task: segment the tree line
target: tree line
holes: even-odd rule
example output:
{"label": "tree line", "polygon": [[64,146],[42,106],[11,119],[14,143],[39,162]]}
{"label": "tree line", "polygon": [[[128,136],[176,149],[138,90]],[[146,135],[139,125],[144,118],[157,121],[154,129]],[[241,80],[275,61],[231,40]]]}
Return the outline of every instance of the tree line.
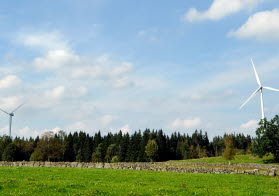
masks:
{"label": "tree line", "polygon": [[[63,131],[59,131],[58,133],[46,132],[40,137],[32,138],[22,138],[16,137],[13,139],[5,135],[0,138],[0,161],[41,161],[94,162],[137,162],[160,161],[189,159],[205,157],[222,156],[225,149],[225,139],[227,135],[214,137],[210,142],[206,132],[196,131],[190,135],[177,132],[167,135],[161,130],[151,130],[147,129],[144,131],[136,131],[132,134],[119,132],[114,134],[110,133],[102,136],[100,131],[92,136],[82,131],[67,134]],[[237,152],[243,154],[250,152],[252,145],[252,139],[250,135],[238,134],[231,134],[233,145]]]}

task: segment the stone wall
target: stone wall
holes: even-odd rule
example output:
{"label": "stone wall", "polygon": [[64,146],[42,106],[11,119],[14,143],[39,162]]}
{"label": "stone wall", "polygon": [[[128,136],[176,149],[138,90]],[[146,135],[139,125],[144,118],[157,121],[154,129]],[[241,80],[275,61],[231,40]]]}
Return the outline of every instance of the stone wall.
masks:
{"label": "stone wall", "polygon": [[240,174],[259,175],[263,175],[276,176],[279,165],[252,164],[234,164],[230,165],[213,163],[194,163],[172,162],[165,162],[145,163],[139,162],[141,163],[94,163],[72,162],[31,162],[23,161],[21,162],[0,162],[0,166],[5,166],[28,167],[63,167],[86,168],[95,168],[114,169],[137,170],[162,171],[172,172],[187,173],[203,173],[226,174]]}

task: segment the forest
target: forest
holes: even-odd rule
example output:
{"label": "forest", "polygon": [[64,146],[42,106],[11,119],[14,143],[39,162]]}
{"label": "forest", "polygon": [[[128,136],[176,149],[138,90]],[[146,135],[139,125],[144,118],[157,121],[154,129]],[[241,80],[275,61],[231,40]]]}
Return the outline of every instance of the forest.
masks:
{"label": "forest", "polygon": [[[132,134],[119,132],[114,134],[110,133],[102,135],[100,131],[91,136],[83,131],[71,133],[68,134],[62,130],[57,133],[50,132],[46,132],[40,137],[32,138],[23,138],[15,137],[14,139],[4,135],[0,139],[0,161],[40,161],[91,162],[139,162],[158,161],[177,160],[216,156],[220,156],[223,154],[225,147],[224,139],[227,135],[214,137],[210,142],[206,132],[196,130],[192,135],[175,132],[169,135],[165,134],[162,130],[151,130],[147,129],[144,131],[136,131]],[[253,138],[249,135],[239,134],[232,134],[234,147],[239,154],[245,154],[251,152]],[[149,157],[147,152],[147,148],[149,141],[153,141],[153,145],[155,145],[153,156]]]}

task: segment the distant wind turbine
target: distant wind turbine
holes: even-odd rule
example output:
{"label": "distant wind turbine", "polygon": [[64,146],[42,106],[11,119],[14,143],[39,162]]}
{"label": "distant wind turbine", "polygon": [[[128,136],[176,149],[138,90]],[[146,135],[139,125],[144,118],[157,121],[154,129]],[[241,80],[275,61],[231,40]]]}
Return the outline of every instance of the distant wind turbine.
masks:
{"label": "distant wind turbine", "polygon": [[253,67],[257,82],[259,86],[253,94],[252,92],[252,95],[244,102],[240,108],[240,109],[245,105],[259,92],[260,92],[261,106],[262,119],[264,119],[265,118],[264,109],[263,92],[263,89],[265,89],[273,91],[278,91],[279,93],[279,90],[271,87],[264,86],[263,87],[261,83],[255,67],[252,58],[251,60]]}
{"label": "distant wind turbine", "polygon": [[0,110],[5,113],[9,115],[9,137],[11,137],[11,133],[12,121],[12,117],[14,116],[14,112],[19,109],[19,108],[25,104],[26,103],[24,103],[20,105],[10,113],[5,111],[1,109]]}

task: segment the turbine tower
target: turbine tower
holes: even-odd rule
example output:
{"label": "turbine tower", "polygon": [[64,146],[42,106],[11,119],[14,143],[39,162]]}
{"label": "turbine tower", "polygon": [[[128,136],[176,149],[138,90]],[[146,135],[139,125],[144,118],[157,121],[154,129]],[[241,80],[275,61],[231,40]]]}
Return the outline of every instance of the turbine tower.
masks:
{"label": "turbine tower", "polygon": [[19,108],[25,104],[26,103],[24,103],[20,105],[10,113],[5,111],[1,109],[0,110],[5,113],[9,115],[9,137],[11,137],[11,133],[12,121],[12,117],[14,116],[14,112],[19,109]]}
{"label": "turbine tower", "polygon": [[273,91],[278,91],[279,93],[279,90],[271,87],[264,86],[263,87],[261,83],[258,75],[254,64],[252,58],[251,60],[254,71],[257,82],[259,86],[253,94],[252,92],[252,95],[241,105],[240,109],[245,105],[259,92],[260,92],[261,108],[262,119],[264,119],[265,118],[264,109],[263,91],[263,89],[265,89]]}

